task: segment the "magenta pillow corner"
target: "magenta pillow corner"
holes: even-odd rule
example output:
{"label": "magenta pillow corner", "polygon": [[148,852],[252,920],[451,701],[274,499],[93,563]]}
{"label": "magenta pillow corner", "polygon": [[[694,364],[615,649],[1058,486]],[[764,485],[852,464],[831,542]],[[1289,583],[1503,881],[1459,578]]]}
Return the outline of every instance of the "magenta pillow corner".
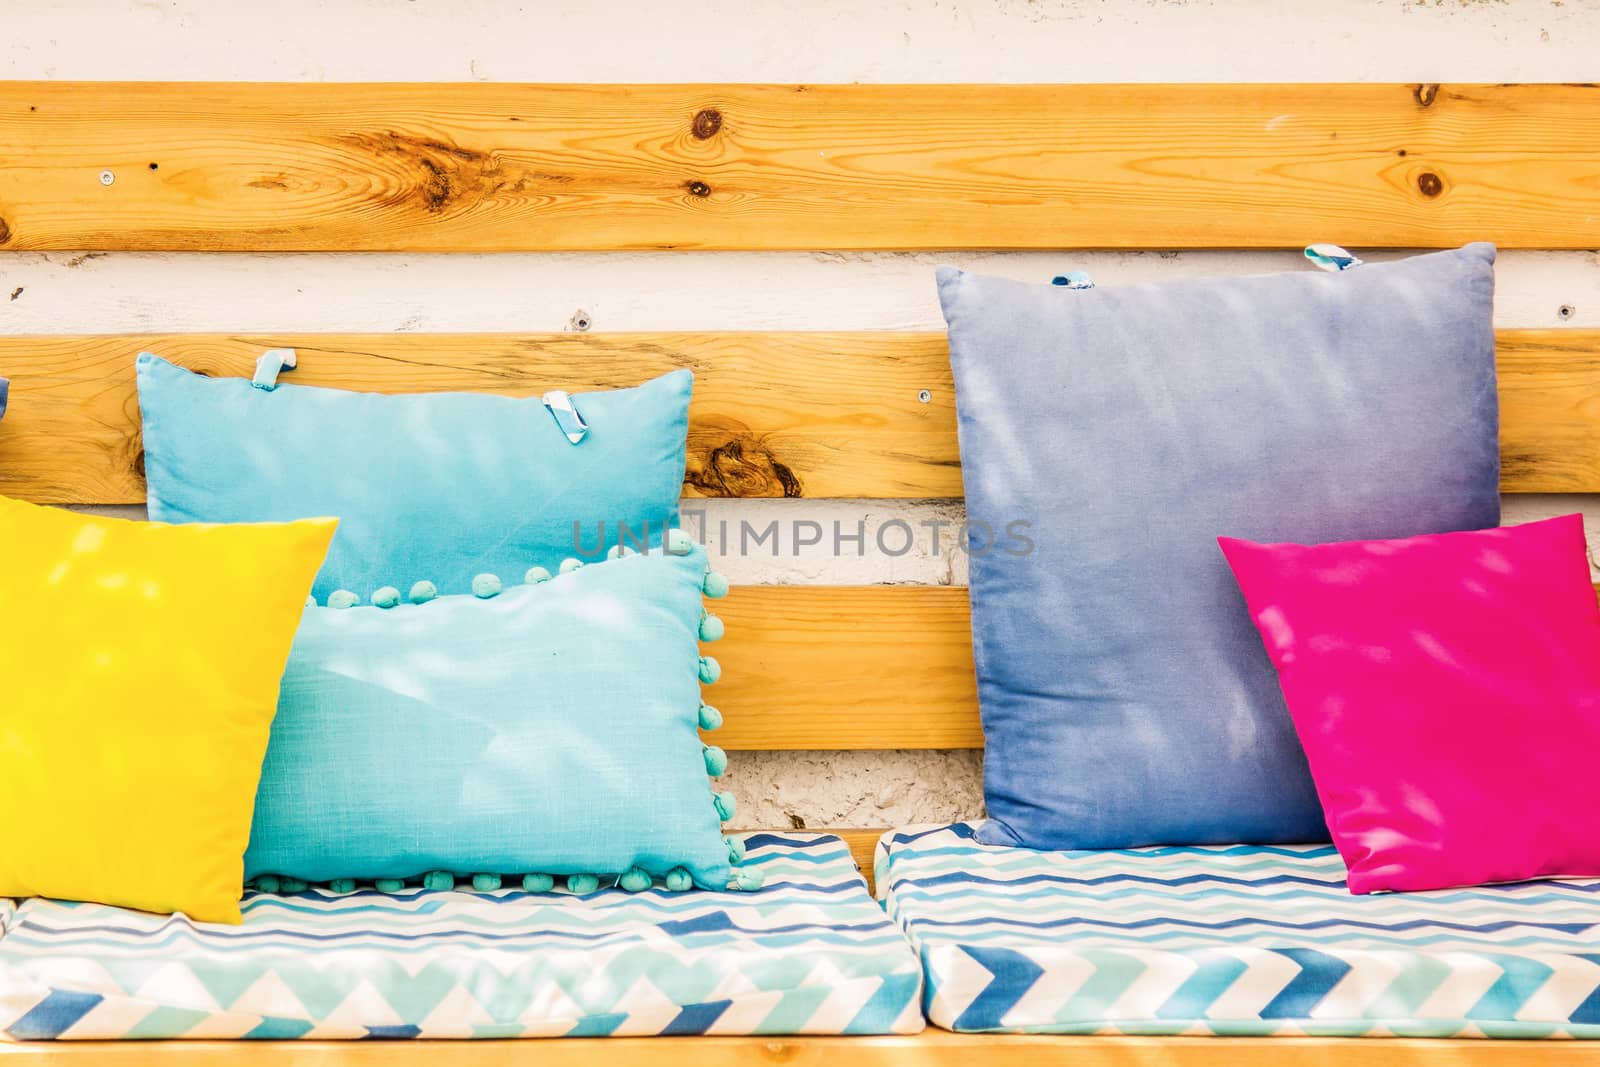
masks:
{"label": "magenta pillow corner", "polygon": [[1600,777],[1592,769],[1600,743],[1600,607],[1590,580],[1581,515],[1571,515],[1518,526],[1381,541],[1357,541],[1308,546],[1218,538],[1275,668],[1353,893],[1428,889],[1554,877],[1600,876]]}

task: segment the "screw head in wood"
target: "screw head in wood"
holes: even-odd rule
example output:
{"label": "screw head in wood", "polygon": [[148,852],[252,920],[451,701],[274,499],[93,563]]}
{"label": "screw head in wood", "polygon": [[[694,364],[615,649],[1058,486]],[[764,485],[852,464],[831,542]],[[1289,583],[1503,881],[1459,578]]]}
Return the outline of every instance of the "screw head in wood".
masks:
{"label": "screw head in wood", "polygon": [[111,170],[107,169],[100,172],[99,179],[100,183],[104,186],[111,186],[115,180],[115,175]]}

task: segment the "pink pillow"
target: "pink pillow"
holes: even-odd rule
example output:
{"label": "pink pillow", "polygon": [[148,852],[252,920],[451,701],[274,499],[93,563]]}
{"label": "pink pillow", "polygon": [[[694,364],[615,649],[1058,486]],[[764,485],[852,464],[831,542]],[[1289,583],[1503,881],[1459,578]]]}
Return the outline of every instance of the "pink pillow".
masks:
{"label": "pink pillow", "polygon": [[1374,541],[1301,546],[1218,538],[1275,666],[1335,843],[1346,864],[1350,891],[1416,890],[1600,873],[1600,609],[1589,575],[1581,516],[1573,515],[1514,527]]}

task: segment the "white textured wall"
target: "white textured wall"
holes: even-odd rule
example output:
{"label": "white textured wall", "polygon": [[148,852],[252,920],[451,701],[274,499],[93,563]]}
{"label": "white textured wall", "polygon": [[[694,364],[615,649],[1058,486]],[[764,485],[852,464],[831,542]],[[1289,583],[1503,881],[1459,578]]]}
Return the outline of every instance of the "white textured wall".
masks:
{"label": "white textured wall", "polygon": [[[699,0],[692,4],[510,0],[278,0],[265,4],[209,0],[9,0],[0,27],[0,78],[78,79],[919,82],[936,81],[1593,81],[1600,77],[1600,4],[1584,0],[1234,0],[856,0]],[[942,261],[1039,281],[1068,268],[1088,269],[1102,283],[1302,267],[1298,256],[1282,253],[850,254],[631,253],[608,255],[427,256],[80,254],[15,254],[0,258],[0,334],[163,331],[531,331],[561,329],[581,307],[598,330],[939,328],[931,267]],[[730,776],[748,825],[864,825],[953,818],[978,812],[980,781],[975,753],[738,755]],[[1499,261],[1497,321],[1503,327],[1600,326],[1600,253],[1508,252]],[[925,542],[909,555],[831,558],[827,552],[725,558],[719,566],[740,582],[964,583],[966,567],[947,539],[937,554]],[[822,522],[960,520],[959,504],[716,500],[707,505],[710,521],[813,519]],[[1511,498],[1508,522],[1582,506],[1600,563],[1600,498]],[[1305,240],[1340,240],[1338,233],[1308,233]]]}

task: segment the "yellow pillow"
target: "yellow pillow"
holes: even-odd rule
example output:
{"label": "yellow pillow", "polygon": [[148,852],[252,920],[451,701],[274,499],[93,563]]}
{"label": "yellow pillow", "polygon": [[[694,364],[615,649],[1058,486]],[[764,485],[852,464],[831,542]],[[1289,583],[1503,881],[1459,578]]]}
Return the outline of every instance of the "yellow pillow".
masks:
{"label": "yellow pillow", "polygon": [[157,912],[181,911],[198,920],[239,923],[245,852],[256,790],[282,675],[303,606],[337,524],[329,518],[281,524],[171,526],[82,515],[0,498],[0,897],[43,896],[100,902]]}

